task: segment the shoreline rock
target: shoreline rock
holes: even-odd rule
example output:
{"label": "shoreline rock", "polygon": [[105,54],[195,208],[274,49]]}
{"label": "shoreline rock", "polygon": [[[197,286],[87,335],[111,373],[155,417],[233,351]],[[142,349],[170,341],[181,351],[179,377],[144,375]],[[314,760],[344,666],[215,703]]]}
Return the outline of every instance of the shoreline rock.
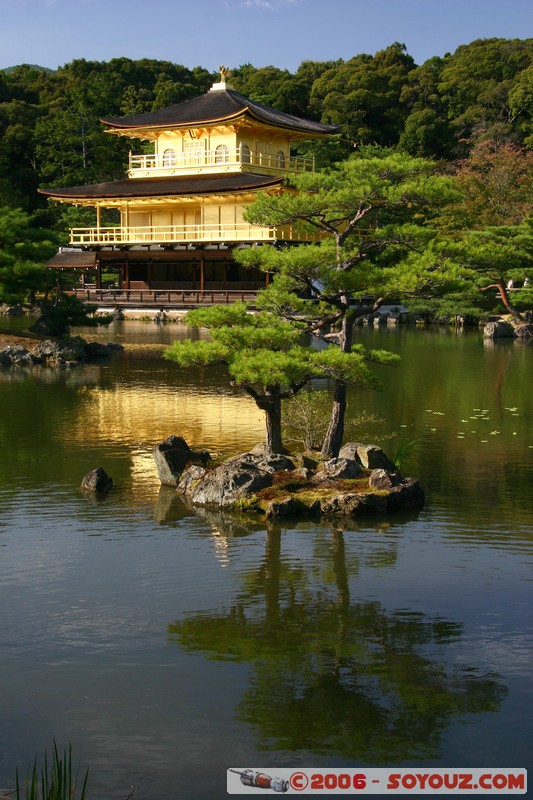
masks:
{"label": "shoreline rock", "polygon": [[516,338],[516,333],[514,327],[510,323],[503,320],[496,321],[491,321],[486,324],[483,329],[483,337],[492,339],[499,338]]}
{"label": "shoreline rock", "polygon": [[81,487],[82,492],[89,494],[104,495],[108,493],[113,486],[113,481],[102,467],[99,467],[86,474],[82,480]]}
{"label": "shoreline rock", "polygon": [[71,367],[84,362],[110,357],[113,353],[125,349],[122,345],[115,343],[102,344],[97,342],[86,342],[81,336],[67,338],[63,340],[47,339],[41,340],[30,350],[20,343],[10,344],[0,349],[0,365],[4,366],[41,364],[54,367]]}
{"label": "shoreline rock", "polygon": [[161,483],[168,486],[177,487],[184,472],[189,466],[206,464],[211,458],[208,452],[193,452],[182,437],[172,435],[152,449]]}

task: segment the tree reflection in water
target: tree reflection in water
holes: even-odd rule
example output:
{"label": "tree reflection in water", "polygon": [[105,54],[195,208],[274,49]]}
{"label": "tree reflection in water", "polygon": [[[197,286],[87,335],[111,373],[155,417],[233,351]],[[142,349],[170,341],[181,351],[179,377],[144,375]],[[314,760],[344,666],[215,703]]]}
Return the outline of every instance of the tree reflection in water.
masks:
{"label": "tree reflection in water", "polygon": [[[447,650],[462,637],[462,625],[441,617],[433,618],[419,612],[386,610],[379,601],[353,602],[350,597],[349,575],[357,574],[358,566],[351,555],[348,567],[343,533],[338,524],[329,533],[329,562],[320,575],[311,575],[301,566],[281,558],[281,528],[272,525],[266,532],[265,557],[256,569],[246,574],[243,589],[227,613],[190,616],[169,625],[169,637],[185,650],[204,652],[208,658],[245,662],[253,665],[253,671],[238,708],[238,716],[255,730],[260,748],[269,750],[305,751],[377,764],[438,757],[441,737],[447,725],[463,714],[496,711],[507,691],[496,675],[480,675],[474,666],[447,666]],[[230,535],[240,528],[231,515],[204,512],[220,533],[226,526]]]}

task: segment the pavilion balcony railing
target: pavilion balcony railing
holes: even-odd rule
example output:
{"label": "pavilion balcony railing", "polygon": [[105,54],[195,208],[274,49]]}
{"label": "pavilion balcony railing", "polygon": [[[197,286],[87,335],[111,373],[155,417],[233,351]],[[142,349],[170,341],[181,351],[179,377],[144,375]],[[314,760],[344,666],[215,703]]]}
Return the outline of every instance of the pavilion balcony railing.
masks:
{"label": "pavilion balcony railing", "polygon": [[232,224],[196,224],[192,225],[128,227],[120,226],[109,227],[75,228],[70,229],[70,244],[75,246],[118,245],[173,245],[199,243],[226,243],[282,241],[309,242],[318,241],[320,237],[316,234],[303,232],[298,233],[290,226],[279,228],[264,228],[242,223]]}
{"label": "pavilion balcony railing", "polygon": [[227,289],[221,288],[215,289],[209,288],[203,289],[114,289],[77,288],[68,290],[67,294],[75,296],[83,302],[92,304],[97,303],[103,306],[119,306],[125,308],[138,305],[145,305],[155,306],[160,308],[179,307],[189,308],[198,305],[225,304],[231,304],[238,301],[253,304],[257,296],[257,290]]}
{"label": "pavilion balcony railing", "polygon": [[130,177],[134,177],[138,174],[157,171],[163,174],[171,174],[175,172],[196,170],[200,168],[211,167],[222,171],[228,168],[245,169],[249,167],[256,167],[279,173],[292,172],[296,173],[305,172],[315,172],[315,158],[290,157],[280,153],[252,153],[239,148],[233,149],[225,147],[222,151],[218,149],[208,151],[199,149],[195,152],[180,153],[176,152],[159,154],[137,155],[129,154],[129,171]]}

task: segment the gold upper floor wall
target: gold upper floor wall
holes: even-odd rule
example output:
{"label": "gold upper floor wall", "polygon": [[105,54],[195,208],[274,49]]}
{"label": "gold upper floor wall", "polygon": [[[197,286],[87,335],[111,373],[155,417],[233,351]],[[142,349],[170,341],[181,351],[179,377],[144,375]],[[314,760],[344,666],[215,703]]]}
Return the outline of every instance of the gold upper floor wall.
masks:
{"label": "gold upper floor wall", "polygon": [[154,136],[154,152],[150,154],[130,154],[128,172],[129,178],[142,178],[183,175],[216,174],[239,171],[261,174],[283,175],[287,173],[313,171],[315,167],[314,159],[290,156],[290,136],[265,128],[245,128],[221,126],[214,129],[193,129],[161,132]]}

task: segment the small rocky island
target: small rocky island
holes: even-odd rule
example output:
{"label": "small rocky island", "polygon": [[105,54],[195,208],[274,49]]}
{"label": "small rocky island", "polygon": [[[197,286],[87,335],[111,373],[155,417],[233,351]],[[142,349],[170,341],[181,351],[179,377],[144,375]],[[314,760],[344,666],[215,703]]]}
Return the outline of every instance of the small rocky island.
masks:
{"label": "small rocky island", "polygon": [[194,452],[182,437],[171,435],[163,442],[155,446],[153,451],[161,483],[172,487],[194,506],[230,509],[262,513],[269,518],[298,515],[339,515],[355,517],[367,514],[383,515],[402,510],[418,510],[424,506],[424,492],[416,478],[403,478],[381,448],[373,444],[346,443],[337,457],[325,462],[304,454],[293,456],[266,453],[262,445],[218,464],[213,463],[208,452]]}

